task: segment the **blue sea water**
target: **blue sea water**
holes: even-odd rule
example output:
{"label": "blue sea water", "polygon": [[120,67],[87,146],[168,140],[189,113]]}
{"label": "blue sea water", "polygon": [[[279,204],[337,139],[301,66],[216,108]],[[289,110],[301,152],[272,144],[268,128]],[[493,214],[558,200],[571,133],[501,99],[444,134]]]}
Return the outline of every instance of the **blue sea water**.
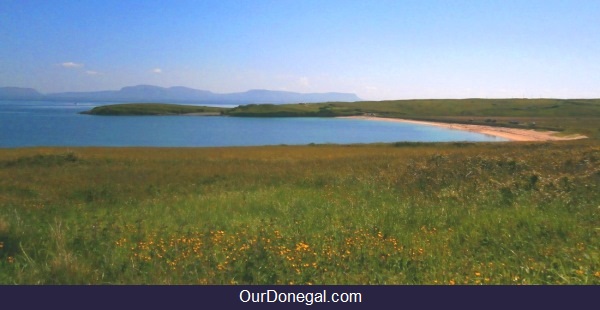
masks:
{"label": "blue sea water", "polygon": [[326,118],[258,118],[207,116],[97,116],[78,114],[103,103],[86,103],[31,101],[0,101],[0,148],[47,146],[117,146],[200,147],[278,145],[282,144],[295,145],[328,143],[341,144],[390,142],[507,141],[502,138],[475,133],[414,124],[350,119]]}

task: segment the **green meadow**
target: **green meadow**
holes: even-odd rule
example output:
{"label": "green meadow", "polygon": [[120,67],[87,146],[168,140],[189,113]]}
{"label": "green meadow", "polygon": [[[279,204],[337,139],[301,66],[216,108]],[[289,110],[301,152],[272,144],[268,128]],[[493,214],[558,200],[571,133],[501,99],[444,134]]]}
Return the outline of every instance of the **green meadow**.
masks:
{"label": "green meadow", "polygon": [[108,148],[0,149],[0,284],[516,284],[600,284],[600,145],[594,141],[543,143],[461,143],[439,144],[402,143],[383,145],[336,145],[182,149]]}
{"label": "green meadow", "polygon": [[[411,112],[409,101],[357,104],[286,105],[278,109],[314,109],[339,115],[339,109],[359,108],[359,113],[502,125],[554,128],[565,133],[584,133],[589,139],[553,142],[463,143],[416,143],[205,148],[28,148],[0,149],[0,284],[466,284],[470,285],[487,284],[600,284],[600,125],[597,101],[566,100],[561,103],[540,101],[530,105],[509,102],[503,106],[489,102],[471,107],[438,106],[439,101],[427,101],[419,112]],[[263,111],[274,108],[269,105],[256,105],[225,112]]]}

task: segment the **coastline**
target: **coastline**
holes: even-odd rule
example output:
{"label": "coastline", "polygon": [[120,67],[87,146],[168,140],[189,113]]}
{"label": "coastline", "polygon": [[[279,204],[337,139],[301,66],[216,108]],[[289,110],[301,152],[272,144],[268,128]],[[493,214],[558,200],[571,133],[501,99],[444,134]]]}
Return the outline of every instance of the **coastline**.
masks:
{"label": "coastline", "polygon": [[588,137],[582,135],[556,136],[556,131],[538,131],[530,129],[524,129],[501,127],[497,127],[481,125],[463,124],[422,121],[394,118],[387,118],[368,116],[346,116],[337,118],[357,119],[377,121],[400,122],[433,126],[456,130],[466,131],[490,135],[507,139],[511,141],[548,141],[571,140],[587,138]]}

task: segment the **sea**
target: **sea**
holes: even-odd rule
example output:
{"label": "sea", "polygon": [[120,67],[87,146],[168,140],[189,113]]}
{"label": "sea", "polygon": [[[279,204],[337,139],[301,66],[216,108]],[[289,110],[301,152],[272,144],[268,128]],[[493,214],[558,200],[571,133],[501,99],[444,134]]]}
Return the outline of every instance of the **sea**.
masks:
{"label": "sea", "polygon": [[212,116],[100,116],[79,114],[94,107],[112,103],[85,102],[20,101],[0,101],[0,148],[41,147],[50,146],[73,147],[213,147],[281,145],[334,144],[358,144],[404,142],[499,142],[508,140],[498,137],[476,133],[417,124],[389,122],[357,119],[301,117],[295,118],[267,118]]}

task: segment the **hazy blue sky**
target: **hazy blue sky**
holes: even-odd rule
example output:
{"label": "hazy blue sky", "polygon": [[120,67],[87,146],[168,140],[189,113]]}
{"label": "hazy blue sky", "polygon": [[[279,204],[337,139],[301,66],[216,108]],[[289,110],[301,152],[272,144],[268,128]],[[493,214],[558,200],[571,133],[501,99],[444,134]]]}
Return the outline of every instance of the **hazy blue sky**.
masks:
{"label": "hazy blue sky", "polygon": [[302,92],[351,92],[370,100],[417,98],[515,97],[600,98],[600,0],[531,0],[503,1],[467,0],[463,1],[303,0],[130,1],[126,0],[0,0],[0,86],[32,87],[44,92],[105,90],[140,84],[151,84],[166,87],[180,85],[222,93],[260,89],[283,90]]}

